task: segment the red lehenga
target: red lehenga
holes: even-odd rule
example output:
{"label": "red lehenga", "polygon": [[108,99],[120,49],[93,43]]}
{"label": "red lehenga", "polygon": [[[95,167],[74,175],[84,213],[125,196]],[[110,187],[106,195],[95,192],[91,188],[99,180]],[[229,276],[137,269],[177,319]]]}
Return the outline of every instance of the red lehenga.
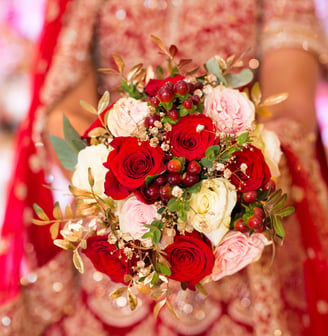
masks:
{"label": "red lehenga", "polygon": [[[250,58],[256,56],[258,42],[266,49],[287,46],[304,47],[303,41],[309,49],[319,55],[322,46],[317,33],[313,5],[309,0],[285,2],[262,1],[262,12],[258,11],[256,0],[216,1],[189,1],[131,0],[123,2],[118,0],[50,0],[33,79],[33,99],[29,113],[19,132],[17,140],[16,167],[14,171],[0,244],[1,286],[0,335],[165,335],[325,335],[328,325],[328,256],[327,189],[313,139],[302,134],[301,127],[292,121],[282,121],[276,128],[281,136],[285,155],[281,167],[282,175],[280,183],[289,193],[297,211],[285,225],[287,233],[284,248],[280,248],[272,266],[270,250],[261,260],[235,275],[208,286],[209,297],[205,300],[194,292],[177,290],[171,298],[181,318],[177,321],[170,312],[164,309],[158,319],[154,319],[151,305],[146,299],[131,313],[124,300],[108,300],[108,294],[115,286],[109,279],[92,269],[92,265],[85,260],[88,270],[82,277],[74,270],[68,253],[59,252],[50,239],[48,228],[31,225],[32,204],[37,203],[50,214],[53,206],[53,194],[44,184],[56,185],[49,169],[42,137],[43,125],[47,112],[71,88],[83,77],[86,63],[92,58],[98,67],[111,67],[111,56],[114,52],[124,57],[128,67],[139,62],[157,64],[159,56],[149,37],[153,33],[169,43],[176,43],[184,54],[200,64],[215,54],[225,57],[251,48]],[[109,77],[99,77],[99,91],[114,85]],[[256,20],[261,16],[261,24]]]}

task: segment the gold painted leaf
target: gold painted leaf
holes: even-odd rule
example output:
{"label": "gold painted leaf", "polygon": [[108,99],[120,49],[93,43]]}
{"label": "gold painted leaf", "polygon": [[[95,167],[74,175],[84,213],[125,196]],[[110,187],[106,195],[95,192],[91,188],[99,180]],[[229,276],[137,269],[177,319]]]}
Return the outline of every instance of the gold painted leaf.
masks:
{"label": "gold painted leaf", "polygon": [[129,274],[125,274],[124,277],[124,282],[129,282],[133,280],[132,276]]}
{"label": "gold painted leaf", "polygon": [[128,291],[127,295],[129,306],[132,311],[137,307],[138,301],[137,296],[133,293],[132,292],[129,288]]}
{"label": "gold painted leaf", "polygon": [[259,82],[257,82],[252,86],[251,91],[251,97],[255,105],[259,105],[261,101],[262,97],[262,95],[260,87]]}
{"label": "gold painted leaf", "polygon": [[136,284],[135,286],[138,291],[142,294],[148,295],[148,293],[149,295],[151,291],[150,287],[144,284]]}
{"label": "gold painted leaf", "polygon": [[33,204],[33,206],[34,210],[37,215],[41,220],[47,221],[51,220],[49,218],[41,207],[36,204]]}
{"label": "gold painted leaf", "polygon": [[175,318],[179,320],[180,318],[180,317],[172,305],[169,301],[168,299],[166,302],[166,305],[169,310],[175,317]]}
{"label": "gold painted leaf", "polygon": [[49,220],[49,221],[40,220],[36,219],[33,218],[32,221],[33,224],[42,226],[43,225],[47,225],[53,222]]}
{"label": "gold painted leaf", "polygon": [[80,273],[84,273],[84,265],[81,257],[79,253],[78,249],[75,249],[73,253],[73,261],[74,265],[76,268]]}
{"label": "gold painted leaf", "polygon": [[97,69],[98,71],[99,72],[111,74],[116,74],[116,75],[120,74],[117,70],[110,68],[99,68]]}
{"label": "gold painted leaf", "polygon": [[270,106],[278,104],[284,101],[288,98],[288,93],[280,93],[282,94],[273,95],[265,99],[263,103],[261,103],[261,106]]}
{"label": "gold painted leaf", "polygon": [[170,54],[167,50],[162,40],[156,36],[155,35],[151,35],[151,38],[154,43],[158,45],[157,46],[167,55],[170,56]]}
{"label": "gold painted leaf", "polygon": [[112,299],[116,299],[122,296],[123,292],[124,294],[127,289],[127,287],[121,287],[117,289],[116,289],[112,292],[110,293],[109,297]]}
{"label": "gold painted leaf", "polygon": [[116,54],[112,55],[112,56],[117,67],[120,74],[123,75],[125,66],[124,62],[121,56],[120,56]]}
{"label": "gold painted leaf", "polygon": [[59,247],[66,250],[75,249],[75,246],[71,243],[68,241],[61,239],[56,239],[55,241],[54,239],[54,244]]}
{"label": "gold painted leaf", "polygon": [[93,187],[95,182],[94,177],[92,171],[92,170],[89,166],[88,171],[88,182],[91,187]]}
{"label": "gold painted leaf", "polygon": [[100,99],[98,103],[98,110],[97,112],[99,116],[108,106],[110,101],[110,95],[108,91],[105,91],[101,98]]}
{"label": "gold painted leaf", "polygon": [[97,137],[105,135],[107,131],[106,130],[105,128],[101,127],[97,127],[93,129],[88,133],[89,138],[90,137]]}
{"label": "gold painted leaf", "polygon": [[154,316],[156,319],[158,316],[160,311],[166,303],[166,298],[162,300],[158,302],[157,302],[153,310]]}
{"label": "gold painted leaf", "polygon": [[80,100],[80,104],[82,108],[91,113],[97,115],[97,110],[90,104],[82,100]]}
{"label": "gold painted leaf", "polygon": [[56,223],[52,224],[50,228],[51,237],[54,241],[57,238],[59,230],[59,222],[54,222]]}
{"label": "gold painted leaf", "polygon": [[72,219],[74,216],[72,208],[70,204],[67,204],[65,208],[65,217],[69,219]]}
{"label": "gold painted leaf", "polygon": [[59,220],[63,219],[63,215],[60,207],[59,202],[56,202],[54,206],[53,212],[53,216],[55,219],[59,219]]}
{"label": "gold painted leaf", "polygon": [[272,116],[272,112],[268,109],[265,107],[261,106],[257,106],[256,108],[256,112],[259,116],[266,117],[270,117]]}
{"label": "gold painted leaf", "polygon": [[134,77],[138,75],[138,73],[142,70],[143,66],[143,64],[141,63],[138,64],[132,67],[130,71],[128,73],[127,77],[127,81],[130,82]]}
{"label": "gold painted leaf", "polygon": [[209,295],[208,294],[206,290],[201,283],[197,283],[195,286],[198,290],[199,292],[205,296]]}

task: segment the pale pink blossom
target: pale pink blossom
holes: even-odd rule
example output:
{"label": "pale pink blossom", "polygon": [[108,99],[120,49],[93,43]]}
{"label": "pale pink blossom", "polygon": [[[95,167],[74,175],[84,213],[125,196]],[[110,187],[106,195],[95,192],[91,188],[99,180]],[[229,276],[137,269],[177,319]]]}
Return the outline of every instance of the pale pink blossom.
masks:
{"label": "pale pink blossom", "polygon": [[214,251],[215,258],[215,262],[211,276],[214,281],[216,281],[228,275],[234,274],[248,265],[256,261],[261,257],[264,247],[268,242],[264,235],[255,233],[250,236],[244,234],[240,232],[234,232],[230,231],[224,238]]}
{"label": "pale pink blossom", "polygon": [[143,225],[147,224],[151,224],[154,219],[158,219],[159,215],[155,206],[151,204],[146,204],[140,201],[139,201],[134,195],[124,200],[120,201],[119,206],[119,220],[120,230],[123,235],[125,239],[141,239],[144,234],[149,231],[149,229]]}
{"label": "pale pink blossom", "polygon": [[252,102],[248,98],[246,94],[235,89],[227,88],[223,86],[218,86],[209,90],[205,97],[204,108],[204,114],[208,116],[214,120],[218,131],[233,134],[231,133],[238,134],[251,129],[255,118],[255,108]]}
{"label": "pale pink blossom", "polygon": [[108,116],[107,125],[109,129],[114,136],[130,136],[137,133],[139,127],[143,125],[144,120],[149,113],[149,108],[147,103],[129,97],[119,99],[113,106],[110,111]]}

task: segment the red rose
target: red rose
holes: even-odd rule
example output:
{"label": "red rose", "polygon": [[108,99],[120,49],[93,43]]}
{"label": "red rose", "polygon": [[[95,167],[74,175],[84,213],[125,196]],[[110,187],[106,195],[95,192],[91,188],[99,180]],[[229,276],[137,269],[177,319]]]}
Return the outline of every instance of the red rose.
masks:
{"label": "red rose", "polygon": [[135,190],[144,184],[145,178],[149,175],[155,175],[163,172],[165,168],[163,161],[164,153],[159,146],[155,148],[150,146],[149,142],[145,141],[139,142],[136,137],[116,137],[110,144],[114,149],[109,153],[107,161],[104,166],[109,169],[105,181],[105,194],[115,199],[123,199],[128,196],[130,192]]}
{"label": "red rose", "polygon": [[97,236],[91,237],[87,239],[87,248],[83,251],[87,257],[91,260],[96,270],[103,273],[107,275],[115,282],[125,283],[124,281],[124,277],[126,274],[133,275],[132,266],[136,265],[137,260],[133,255],[132,259],[128,259],[123,250],[116,249],[115,245],[108,243],[108,236],[106,235],[104,236]]}
{"label": "red rose", "polygon": [[158,91],[166,82],[170,82],[175,83],[185,78],[186,77],[180,76],[182,75],[178,75],[174,77],[169,77],[165,79],[161,80],[157,79],[150,79],[148,83],[145,88],[145,92],[150,96],[156,96],[158,92]]}
{"label": "red rose", "polygon": [[174,242],[165,248],[167,255],[166,257],[171,266],[171,274],[170,278],[186,284],[190,287],[194,286],[206,276],[211,274],[214,263],[214,256],[211,248],[207,243],[202,240],[200,235],[197,236],[193,234],[179,235],[175,238]]}
{"label": "red rose", "polygon": [[[172,147],[171,151],[173,155],[180,157],[185,157],[188,161],[193,159],[198,160],[204,157],[207,148],[217,143],[217,139],[215,135],[216,129],[213,123],[212,119],[202,114],[195,115],[190,115],[180,118],[177,124],[172,127],[172,131],[168,132],[167,137]],[[197,131],[197,126],[204,126],[204,130]]]}
{"label": "red rose", "polygon": [[[240,151],[233,153],[233,159],[228,167],[233,173],[231,177],[231,183],[233,184],[242,192],[252,191],[257,190],[267,183],[271,177],[270,170],[266,163],[263,155],[261,151],[257,148],[249,144],[247,147]],[[241,164],[246,164],[247,168],[244,174],[241,170]]]}

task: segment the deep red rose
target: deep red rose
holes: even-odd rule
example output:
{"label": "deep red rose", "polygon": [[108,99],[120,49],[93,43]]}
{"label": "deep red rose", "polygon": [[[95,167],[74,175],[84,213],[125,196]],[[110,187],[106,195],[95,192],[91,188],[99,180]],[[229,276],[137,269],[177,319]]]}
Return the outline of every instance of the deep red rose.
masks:
{"label": "deep red rose", "polygon": [[174,242],[165,248],[167,255],[166,257],[171,266],[171,274],[170,278],[186,284],[190,287],[194,286],[206,276],[211,274],[214,263],[214,256],[211,247],[202,239],[200,235],[188,234],[184,235],[180,235],[175,238]]}
{"label": "deep red rose", "polygon": [[143,185],[147,176],[161,173],[166,169],[163,162],[164,152],[158,145],[156,148],[150,146],[149,142],[145,141],[139,142],[136,137],[116,137],[110,144],[114,149],[108,154],[107,162],[103,165],[109,169],[105,179],[105,194],[115,199],[123,199],[128,196],[129,192],[133,191]]}
{"label": "deep red rose", "polygon": [[130,259],[128,259],[123,250],[116,249],[115,245],[109,244],[107,235],[102,236],[94,236],[87,239],[87,248],[83,251],[87,257],[91,260],[96,270],[107,275],[115,282],[125,283],[124,280],[124,276],[127,274],[132,275],[133,273],[132,266],[136,266],[137,260],[135,256]]}
{"label": "deep red rose", "polygon": [[154,96],[157,95],[158,91],[166,82],[170,82],[175,83],[185,78],[184,76],[178,75],[174,77],[169,77],[165,79],[161,80],[157,79],[150,79],[148,83],[145,88],[145,92],[150,96]]}
{"label": "deep red rose", "polygon": [[[168,132],[167,137],[172,147],[171,151],[173,155],[180,157],[184,157],[188,160],[198,160],[204,157],[207,148],[217,143],[217,138],[215,134],[216,130],[215,126],[213,123],[212,119],[202,114],[198,114],[196,115],[190,115],[180,118],[177,124],[172,127],[172,131]],[[205,127],[202,131],[197,131],[197,126],[201,125]]]}
{"label": "deep red rose", "polygon": [[[242,192],[252,191],[257,190],[266,184],[270,180],[271,176],[270,170],[266,163],[263,155],[261,150],[249,144],[247,147],[240,151],[233,153],[233,159],[228,167],[233,173],[231,177],[231,183],[233,184]],[[247,165],[247,170],[246,168],[245,175],[240,169],[240,167],[243,163]]]}

